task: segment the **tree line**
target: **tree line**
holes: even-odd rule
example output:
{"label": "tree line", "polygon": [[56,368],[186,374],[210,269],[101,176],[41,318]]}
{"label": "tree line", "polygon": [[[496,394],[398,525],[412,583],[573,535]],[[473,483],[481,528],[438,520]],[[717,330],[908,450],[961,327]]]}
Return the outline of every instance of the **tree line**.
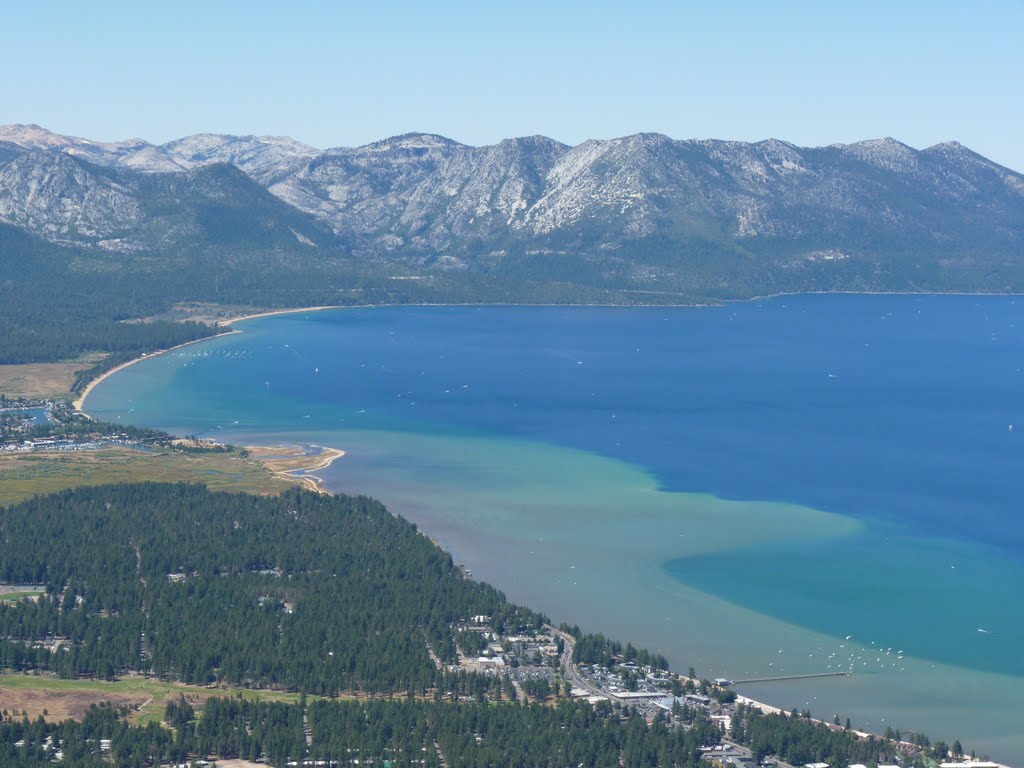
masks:
{"label": "tree line", "polygon": [[872,736],[866,739],[860,737],[849,729],[812,720],[796,712],[767,714],[756,708],[740,704],[733,718],[731,739],[750,748],[756,762],[767,756],[774,756],[792,765],[803,765],[816,762],[825,762],[835,765],[894,763],[897,758],[897,750],[892,742]]}
{"label": "tree line", "polygon": [[170,761],[179,763],[191,757],[264,760],[275,766],[308,759],[334,765],[373,765],[476,768],[504,765],[543,768],[554,765],[583,765],[608,768],[670,766],[693,768],[699,764],[702,746],[719,743],[721,728],[704,716],[686,728],[670,727],[663,716],[649,725],[640,714],[607,706],[593,707],[584,702],[563,701],[559,705],[452,703],[410,700],[330,701],[290,704],[244,700],[239,698],[211,698],[203,705],[201,718],[184,699],[168,703],[163,724],[131,725],[125,720],[126,710],[108,706],[92,706],[81,722],[50,723],[43,720],[9,720],[0,725],[0,764],[49,765],[59,749],[64,766],[102,766],[108,757],[115,765],[140,768]]}
{"label": "tree line", "polygon": [[[486,614],[495,631],[515,635],[539,629],[547,619],[534,611],[511,604],[493,587],[467,579],[451,558],[409,523],[366,496],[325,496],[297,488],[275,497],[216,492],[199,485],[142,483],[79,488],[0,508],[0,583],[46,585],[40,598],[0,603],[0,667],[20,671],[49,670],[62,677],[113,678],[130,671],[182,682],[280,688],[331,697],[350,691],[389,700],[312,702],[307,711],[313,742],[306,748],[302,705],[211,700],[200,719],[184,700],[165,712],[170,728],[129,726],[114,708],[95,708],[80,724],[7,721],[0,730],[0,764],[47,762],[45,743],[63,745],[67,765],[97,765],[97,739],[111,739],[117,764],[146,765],[187,755],[260,756],[275,763],[302,757],[471,768],[513,762],[518,765],[696,765],[700,748],[721,736],[703,708],[676,707],[676,728],[661,714],[649,725],[633,712],[604,702],[594,707],[560,697],[550,684],[524,684],[532,703],[523,703],[507,678],[437,668],[427,645],[447,664],[455,660],[457,643],[478,650],[459,628],[469,616]],[[796,715],[768,715],[741,705],[734,720],[733,739],[749,746],[756,756],[775,755],[792,764],[892,762],[893,745],[885,739],[870,739]],[[622,661],[667,668],[663,657],[567,626],[576,639],[576,662],[615,665]]]}
{"label": "tree line", "polygon": [[214,492],[197,485],[139,484],[75,489],[13,505],[0,511],[0,582],[47,585],[39,600],[0,604],[0,665],[14,670],[49,669],[64,677],[93,676],[107,679],[130,670],[188,682],[282,687],[330,696],[346,690],[428,693],[449,679],[430,659],[427,644],[448,663],[456,658],[455,627],[470,615],[487,614],[507,633],[540,628],[545,617],[510,603],[491,586],[468,580],[447,555],[409,523],[390,514],[380,503],[366,497],[326,496],[295,488],[276,498]]}

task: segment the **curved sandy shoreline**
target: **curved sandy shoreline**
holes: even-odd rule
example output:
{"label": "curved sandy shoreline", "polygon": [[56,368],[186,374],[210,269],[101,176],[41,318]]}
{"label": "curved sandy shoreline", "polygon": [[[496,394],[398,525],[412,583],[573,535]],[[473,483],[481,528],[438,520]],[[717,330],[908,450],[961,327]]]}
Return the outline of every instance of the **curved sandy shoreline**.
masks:
{"label": "curved sandy shoreline", "polygon": [[[224,319],[217,321],[217,326],[229,326],[235,323],[260,318],[282,315],[299,313],[309,311],[320,311],[333,309],[358,308],[351,305],[324,305],[322,306],[292,308],[276,310],[272,310]],[[360,305],[364,308],[374,305]]]}
{"label": "curved sandy shoreline", "polygon": [[90,382],[76,400],[73,401],[72,406],[76,411],[89,418],[88,414],[84,412],[83,407],[86,399],[96,386],[109,377],[143,360],[163,355],[181,348],[223,336],[235,334],[241,331],[232,330],[196,339],[164,349],[147,353],[132,359],[104,372]]}
{"label": "curved sandy shoreline", "polygon": [[[793,296],[1023,296],[1024,294],[1008,293],[969,293],[955,292],[937,293],[930,291],[804,291],[766,294],[742,299],[723,299],[715,304],[700,303],[658,304],[520,304],[504,302],[485,302],[463,303],[456,302],[405,304],[391,304],[387,306],[528,306],[601,307],[630,309],[662,307],[689,307],[714,306],[740,302],[763,301]],[[143,354],[103,373],[88,383],[83,391],[72,404],[73,408],[84,416],[89,416],[83,410],[85,400],[96,386],[105,379],[149,357],[154,357],[183,347],[241,331],[232,330],[220,334],[216,334],[155,351]],[[272,309],[220,319],[215,324],[220,328],[262,317],[271,317],[281,314],[296,314],[300,312],[318,312],[327,309],[367,309],[382,305],[378,304],[326,304],[320,306],[292,307],[285,309]]]}
{"label": "curved sandy shoreline", "polygon": [[[312,445],[311,447],[319,449],[320,453],[315,456],[315,461],[311,464],[294,467],[282,468],[275,467],[273,459],[257,457],[257,460],[275,476],[304,486],[309,489],[325,495],[332,495],[330,491],[324,487],[324,482],[323,478],[308,473],[326,469],[335,461],[346,455],[346,451],[328,446]],[[269,446],[257,446],[265,450],[275,450]],[[247,450],[252,451],[254,447],[247,446]]]}
{"label": "curved sandy shoreline", "polygon": [[[166,354],[184,347],[217,338],[243,332],[236,329],[232,329],[179,344],[168,348],[145,353],[104,372],[96,378],[89,382],[78,398],[73,401],[72,406],[76,411],[87,417],[91,418],[84,410],[84,404],[87,398],[94,388],[109,377],[143,360]],[[292,308],[277,310],[273,310],[218,320],[215,326],[223,328],[228,327],[235,323],[259,318],[303,312],[346,308],[342,306],[317,306],[315,307]]]}
{"label": "curved sandy shoreline", "polygon": [[[630,309],[639,308],[693,307],[714,306],[740,302],[753,302],[793,296],[816,295],[859,296],[967,296],[990,297],[1007,296],[1024,297],[1024,294],[1007,293],[927,292],[903,291],[886,292],[882,291],[809,291],[805,292],[783,292],[738,299],[723,299],[713,304],[691,302],[685,303],[639,304],[635,305],[590,303],[584,304],[542,303],[521,304],[502,302],[461,303],[457,302],[402,304],[395,304],[386,306],[454,307],[458,306],[473,307],[479,306],[562,307],[600,307]],[[84,402],[94,388],[108,377],[142,360],[171,352],[182,347],[241,331],[233,330],[194,340],[162,350],[151,352],[121,364],[103,373],[88,384],[83,392],[72,404],[75,410],[87,416],[83,410]],[[325,305],[271,310],[223,319],[216,321],[217,327],[227,327],[239,322],[273,316],[338,309],[363,309],[381,306],[374,304],[355,305]]]}

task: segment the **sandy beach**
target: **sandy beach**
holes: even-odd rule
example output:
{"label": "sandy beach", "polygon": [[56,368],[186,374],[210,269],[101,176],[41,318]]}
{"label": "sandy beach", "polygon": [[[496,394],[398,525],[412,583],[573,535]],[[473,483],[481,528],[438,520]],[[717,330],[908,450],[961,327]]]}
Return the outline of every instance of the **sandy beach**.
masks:
{"label": "sandy beach", "polygon": [[193,340],[161,350],[154,351],[125,362],[103,373],[89,383],[78,398],[72,404],[74,409],[83,415],[88,416],[83,410],[84,402],[95,387],[110,376],[131,366],[143,360],[166,354],[175,350],[222,336],[230,335],[241,332],[232,330],[211,336]]}
{"label": "sandy beach", "polygon": [[[167,353],[186,346],[230,333],[239,333],[238,329],[191,341],[165,349],[148,353],[106,371],[88,384],[83,392],[73,403],[73,407],[84,414],[83,405],[91,390],[108,377],[142,360]],[[229,328],[232,324],[249,320],[274,316],[337,309],[367,308],[374,305],[323,305],[321,306],[289,308],[265,311],[216,320],[216,326]],[[807,292],[814,295],[875,295],[879,296],[900,295],[916,296],[961,295],[997,296],[1006,294],[936,294],[932,292],[908,292],[904,291],[891,293],[850,291]],[[793,293],[777,293],[736,300],[732,303],[754,302],[774,298],[804,295]],[[477,304],[446,303],[437,305],[430,303],[422,303],[414,306],[517,306],[485,302]],[[634,308],[633,305],[607,304],[584,304],[575,306],[620,308]],[[683,303],[679,304],[643,305],[636,306],[684,307],[707,306],[699,303]],[[571,306],[556,304],[537,304],[532,306]]]}
{"label": "sandy beach", "polygon": [[304,307],[273,310],[229,318],[217,321],[217,325],[222,326],[229,326],[235,323],[253,319],[304,312],[322,311],[323,310],[348,308],[340,305],[326,305],[324,306]]}
{"label": "sandy beach", "polygon": [[[181,348],[223,336],[242,332],[238,330],[231,330],[187,342],[164,349],[146,353],[106,371],[90,382],[76,400],[72,404],[75,410],[87,416],[83,409],[85,401],[94,388],[109,377],[143,360],[166,354]],[[312,307],[292,308],[268,311],[229,318],[217,321],[216,326],[224,328],[229,327],[234,323],[259,318],[310,311],[342,308],[337,306],[318,306]]]}
{"label": "sandy beach", "polygon": [[296,446],[246,446],[245,449],[251,457],[260,462],[275,476],[296,483],[322,494],[330,495],[330,491],[324,488],[323,479],[310,473],[326,469],[335,461],[345,455],[345,451],[325,446],[309,446],[320,451],[314,454],[309,454],[303,448]]}

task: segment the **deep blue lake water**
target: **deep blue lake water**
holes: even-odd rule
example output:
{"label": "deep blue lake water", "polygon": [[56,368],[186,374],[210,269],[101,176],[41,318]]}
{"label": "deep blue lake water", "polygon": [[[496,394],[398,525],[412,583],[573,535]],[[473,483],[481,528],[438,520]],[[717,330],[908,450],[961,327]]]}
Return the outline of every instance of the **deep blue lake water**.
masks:
{"label": "deep blue lake water", "polygon": [[[879,728],[883,714],[905,727],[960,728],[942,739],[973,737],[1002,756],[1024,756],[1024,734],[1001,722],[1023,722],[1024,552],[1024,301],[1012,297],[802,296],[715,307],[669,309],[402,307],[305,313],[243,323],[245,332],[148,360],[105,381],[88,399],[89,413],[187,432],[264,442],[284,439],[332,444],[350,451],[326,476],[330,487],[371,491],[412,517],[514,597],[566,614],[593,630],[632,630],[633,637],[659,644],[678,665],[698,651],[704,668],[727,672],[793,672],[852,669],[859,681],[821,698]],[[611,550],[615,566],[562,579],[560,572],[523,564],[543,540],[561,536],[571,557]],[[589,584],[633,602],[627,612],[595,600],[592,610],[570,590]],[[697,610],[723,612],[717,626],[667,630],[664,623]],[[802,706],[808,688],[778,686],[744,692]],[[933,702],[937,675],[959,682],[960,710]],[[984,691],[1003,697],[998,708],[982,704]],[[648,574],[631,587],[628,568]],[[724,645],[713,636],[725,628],[734,636]],[[753,503],[729,508],[711,498]],[[560,496],[559,477],[574,490]],[[505,562],[495,552],[520,553]]]}

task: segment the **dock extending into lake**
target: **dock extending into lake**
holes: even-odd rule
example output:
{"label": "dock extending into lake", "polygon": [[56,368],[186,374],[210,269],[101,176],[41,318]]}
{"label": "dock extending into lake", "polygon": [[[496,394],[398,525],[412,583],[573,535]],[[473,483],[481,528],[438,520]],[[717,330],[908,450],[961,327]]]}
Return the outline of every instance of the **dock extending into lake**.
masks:
{"label": "dock extending into lake", "polygon": [[852,677],[854,673],[849,671],[839,671],[835,672],[812,673],[767,677],[755,678],[731,681],[732,685],[796,680],[805,679],[831,677]]}

